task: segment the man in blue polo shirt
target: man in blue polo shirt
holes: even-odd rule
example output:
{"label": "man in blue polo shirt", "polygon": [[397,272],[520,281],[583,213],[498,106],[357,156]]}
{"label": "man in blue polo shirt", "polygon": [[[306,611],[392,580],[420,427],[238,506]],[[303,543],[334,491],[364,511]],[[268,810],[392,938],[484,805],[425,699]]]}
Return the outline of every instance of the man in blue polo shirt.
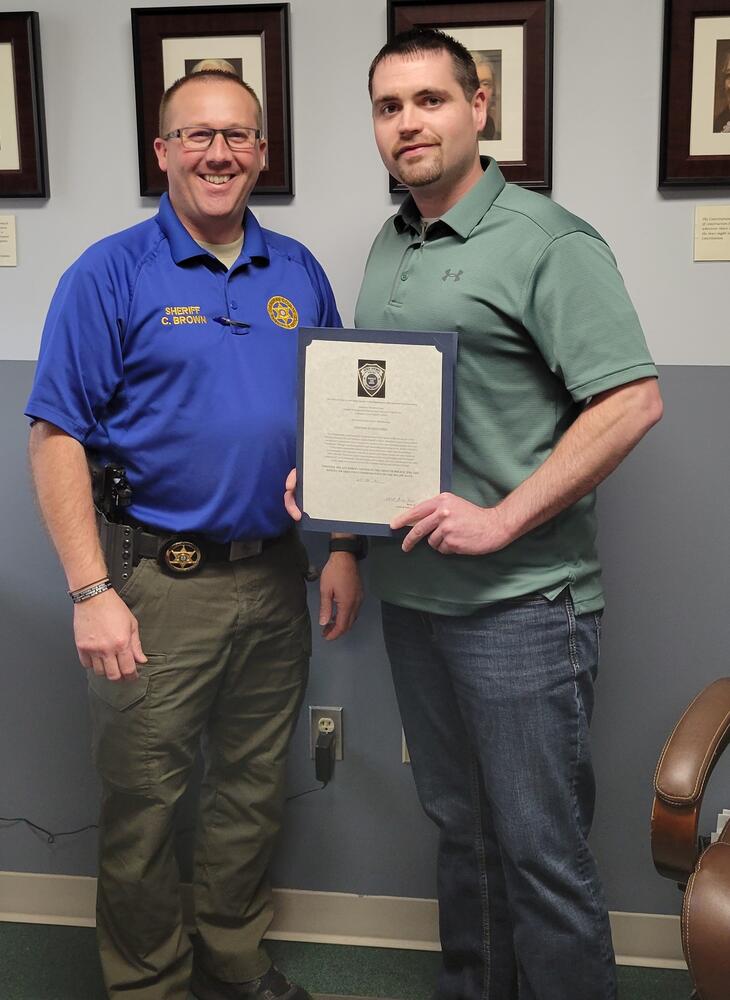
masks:
{"label": "man in blue polo shirt", "polygon": [[[170,186],[156,217],[93,245],[62,277],[47,318],[36,376],[26,413],[32,418],[31,456],[38,497],[74,600],[74,632],[81,663],[88,670],[95,758],[103,784],[97,917],[99,947],[109,996],[141,1000],[186,1000],[190,983],[198,1000],[254,998],[306,1000],[307,994],[274,968],[260,943],[273,915],[266,870],[282,810],[285,754],[304,691],[311,641],[304,578],[308,563],[282,504],[282,484],[295,459],[296,327],[340,325],[332,290],[319,264],[300,243],[261,228],[246,205],[264,162],[260,103],[246,84],[224,72],[208,71],[180,80],[163,96],[156,153]],[[197,933],[192,946],[183,928],[172,834],[174,809],[187,783],[201,735],[205,736],[206,759],[195,853],[194,894]],[[351,545],[339,539],[322,574],[320,623],[327,639],[335,639],[352,625],[362,596]],[[119,525],[101,527],[118,544],[119,590],[108,581],[112,555],[100,545],[87,462],[90,453],[99,464],[124,466],[132,496]]]}

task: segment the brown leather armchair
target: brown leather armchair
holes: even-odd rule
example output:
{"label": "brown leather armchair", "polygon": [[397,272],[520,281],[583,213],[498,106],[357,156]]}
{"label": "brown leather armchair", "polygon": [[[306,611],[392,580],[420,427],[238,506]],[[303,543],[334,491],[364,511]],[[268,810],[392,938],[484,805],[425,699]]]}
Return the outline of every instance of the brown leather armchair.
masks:
{"label": "brown leather armchair", "polygon": [[719,758],[730,741],[730,680],[729,676],[716,681],[703,690],[688,707],[665,744],[656,769],[651,828],[651,845],[654,864],[660,874],[677,882],[685,890],[681,920],[683,950],[698,1000],[730,1000],[730,821],[718,841],[702,851],[697,837],[702,800],[708,780]]}

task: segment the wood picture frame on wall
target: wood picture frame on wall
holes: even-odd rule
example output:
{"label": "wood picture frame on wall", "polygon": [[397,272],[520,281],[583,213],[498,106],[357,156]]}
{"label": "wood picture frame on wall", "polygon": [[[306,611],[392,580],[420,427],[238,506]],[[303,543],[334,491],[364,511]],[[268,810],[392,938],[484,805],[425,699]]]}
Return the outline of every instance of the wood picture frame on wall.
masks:
{"label": "wood picture frame on wall", "polygon": [[203,59],[225,60],[255,91],[263,107],[263,133],[267,140],[266,161],[253,194],[293,195],[289,38],[289,3],[225,6],[136,8],[131,10],[137,118],[140,193],[144,196],[161,195],[166,189],[165,175],[159,170],[153,146],[158,133],[158,113],[160,100],[165,90],[177,79],[192,71]]}
{"label": "wood picture frame on wall", "polygon": [[[550,191],[552,180],[552,73],[553,49],[553,0],[443,0],[439,4],[422,0],[388,0],[387,21],[388,41],[396,34],[418,26],[442,29],[462,43],[472,53],[482,85],[487,88],[490,104],[486,126],[479,139],[480,153],[496,159],[506,179],[525,187]],[[390,177],[390,191],[402,191],[406,188]]]}
{"label": "wood picture frame on wall", "polygon": [[0,198],[48,198],[49,190],[41,57],[39,17],[36,11],[0,12]]}
{"label": "wood picture frame on wall", "polygon": [[665,0],[663,70],[658,188],[678,186],[721,186],[730,184],[730,0]]}

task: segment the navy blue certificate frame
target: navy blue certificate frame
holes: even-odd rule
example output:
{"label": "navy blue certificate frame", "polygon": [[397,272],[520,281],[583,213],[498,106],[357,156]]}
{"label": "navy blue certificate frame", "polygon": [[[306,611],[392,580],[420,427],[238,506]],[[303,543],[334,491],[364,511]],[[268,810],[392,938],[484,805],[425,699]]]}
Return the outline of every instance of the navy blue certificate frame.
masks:
{"label": "navy blue certificate frame", "polygon": [[343,532],[367,535],[391,536],[395,534],[386,523],[326,519],[310,517],[303,507],[304,471],[304,415],[307,373],[306,356],[308,347],[318,340],[389,345],[396,344],[435,347],[442,356],[440,467],[440,492],[450,491],[452,479],[454,413],[454,378],[458,340],[456,332],[392,331],[380,331],[331,328],[303,328],[299,329],[298,357],[297,442],[297,477],[296,500],[302,514],[301,527],[307,530],[327,532]]}

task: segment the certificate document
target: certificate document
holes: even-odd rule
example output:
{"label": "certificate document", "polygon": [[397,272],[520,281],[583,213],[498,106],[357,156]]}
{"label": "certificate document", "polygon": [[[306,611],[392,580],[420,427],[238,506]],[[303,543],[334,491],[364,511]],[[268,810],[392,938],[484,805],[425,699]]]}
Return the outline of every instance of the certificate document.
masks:
{"label": "certificate document", "polygon": [[403,332],[301,328],[299,334],[299,366],[297,460],[298,475],[297,500],[303,513],[302,528],[384,535],[390,534],[389,522],[400,512],[451,487],[454,381],[457,335],[453,333]]}

